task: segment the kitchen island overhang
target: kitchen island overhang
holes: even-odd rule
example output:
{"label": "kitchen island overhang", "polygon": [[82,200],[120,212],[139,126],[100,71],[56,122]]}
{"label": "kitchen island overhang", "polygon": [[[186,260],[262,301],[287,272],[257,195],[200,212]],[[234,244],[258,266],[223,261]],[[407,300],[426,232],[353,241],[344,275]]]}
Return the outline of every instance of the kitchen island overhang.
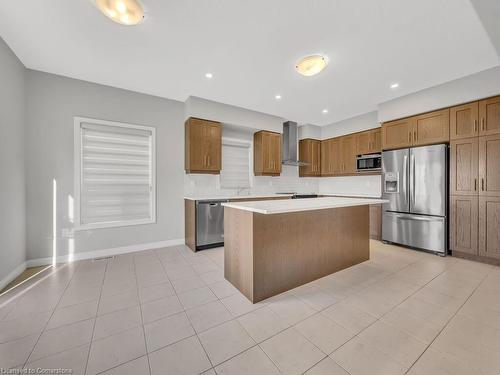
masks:
{"label": "kitchen island overhang", "polygon": [[233,202],[224,204],[224,250],[225,256],[224,277],[251,301],[255,303],[309,282],[365,261],[369,259],[369,205],[384,203],[385,200],[357,198],[333,198],[329,197],[282,201]]}

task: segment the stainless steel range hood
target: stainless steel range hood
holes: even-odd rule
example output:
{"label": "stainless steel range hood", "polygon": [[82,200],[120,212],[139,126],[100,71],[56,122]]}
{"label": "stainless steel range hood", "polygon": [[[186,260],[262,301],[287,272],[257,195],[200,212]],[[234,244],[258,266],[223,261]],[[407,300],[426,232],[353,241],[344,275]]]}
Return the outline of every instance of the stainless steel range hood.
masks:
{"label": "stainless steel range hood", "polygon": [[288,122],[283,123],[283,134],[282,157],[282,165],[301,166],[306,166],[310,163],[299,161],[297,155],[298,151],[298,132],[297,123],[290,121],[286,121]]}

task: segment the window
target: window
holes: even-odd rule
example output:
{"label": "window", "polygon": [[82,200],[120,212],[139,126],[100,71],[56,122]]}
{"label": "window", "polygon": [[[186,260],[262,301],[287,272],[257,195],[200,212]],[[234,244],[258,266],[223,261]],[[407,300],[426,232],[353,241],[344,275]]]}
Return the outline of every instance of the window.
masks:
{"label": "window", "polygon": [[250,143],[237,140],[223,139],[222,142],[222,169],[220,175],[220,182],[221,188],[233,189],[250,188],[250,182]]}
{"label": "window", "polygon": [[156,222],[155,143],[155,128],[84,118],[75,118],[75,221],[76,227],[81,229],[100,228],[151,223]]}

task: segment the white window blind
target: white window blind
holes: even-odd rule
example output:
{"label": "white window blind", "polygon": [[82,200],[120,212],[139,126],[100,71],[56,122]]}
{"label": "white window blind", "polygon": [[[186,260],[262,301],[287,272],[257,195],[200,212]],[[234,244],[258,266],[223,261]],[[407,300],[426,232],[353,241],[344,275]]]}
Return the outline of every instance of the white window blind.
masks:
{"label": "white window blind", "polygon": [[250,143],[230,141],[223,139],[222,150],[222,169],[220,175],[220,180],[221,188],[237,189],[238,188],[250,188]]}
{"label": "white window blind", "polygon": [[82,228],[104,227],[151,223],[155,221],[155,128],[97,120],[77,118],[75,122],[75,129],[76,195],[77,224]]}

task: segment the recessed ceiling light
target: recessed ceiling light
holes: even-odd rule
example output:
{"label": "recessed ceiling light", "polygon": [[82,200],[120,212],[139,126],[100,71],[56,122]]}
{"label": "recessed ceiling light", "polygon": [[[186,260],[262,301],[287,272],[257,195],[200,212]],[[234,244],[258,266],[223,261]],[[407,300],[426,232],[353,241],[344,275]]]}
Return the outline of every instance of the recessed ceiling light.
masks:
{"label": "recessed ceiling light", "polygon": [[392,89],[395,89],[399,87],[399,83],[394,83],[390,85],[391,90]]}
{"label": "recessed ceiling light", "polygon": [[205,77],[209,79],[213,77],[213,74],[211,73],[207,73],[206,72]]}
{"label": "recessed ceiling light", "polygon": [[279,95],[275,95],[275,99],[277,100],[281,100],[282,96],[278,94]]}
{"label": "recessed ceiling light", "polygon": [[327,114],[329,112],[328,109],[323,109],[322,112],[323,114]]}
{"label": "recessed ceiling light", "polygon": [[298,61],[295,67],[296,71],[301,74],[305,76],[311,76],[315,75],[319,73],[327,66],[328,62],[325,56],[319,55],[311,55],[302,58]]}
{"label": "recessed ceiling light", "polygon": [[112,20],[118,23],[125,25],[134,25],[138,24],[143,21],[144,17],[144,11],[142,6],[139,0],[94,0],[96,6],[100,9],[102,13]]}

